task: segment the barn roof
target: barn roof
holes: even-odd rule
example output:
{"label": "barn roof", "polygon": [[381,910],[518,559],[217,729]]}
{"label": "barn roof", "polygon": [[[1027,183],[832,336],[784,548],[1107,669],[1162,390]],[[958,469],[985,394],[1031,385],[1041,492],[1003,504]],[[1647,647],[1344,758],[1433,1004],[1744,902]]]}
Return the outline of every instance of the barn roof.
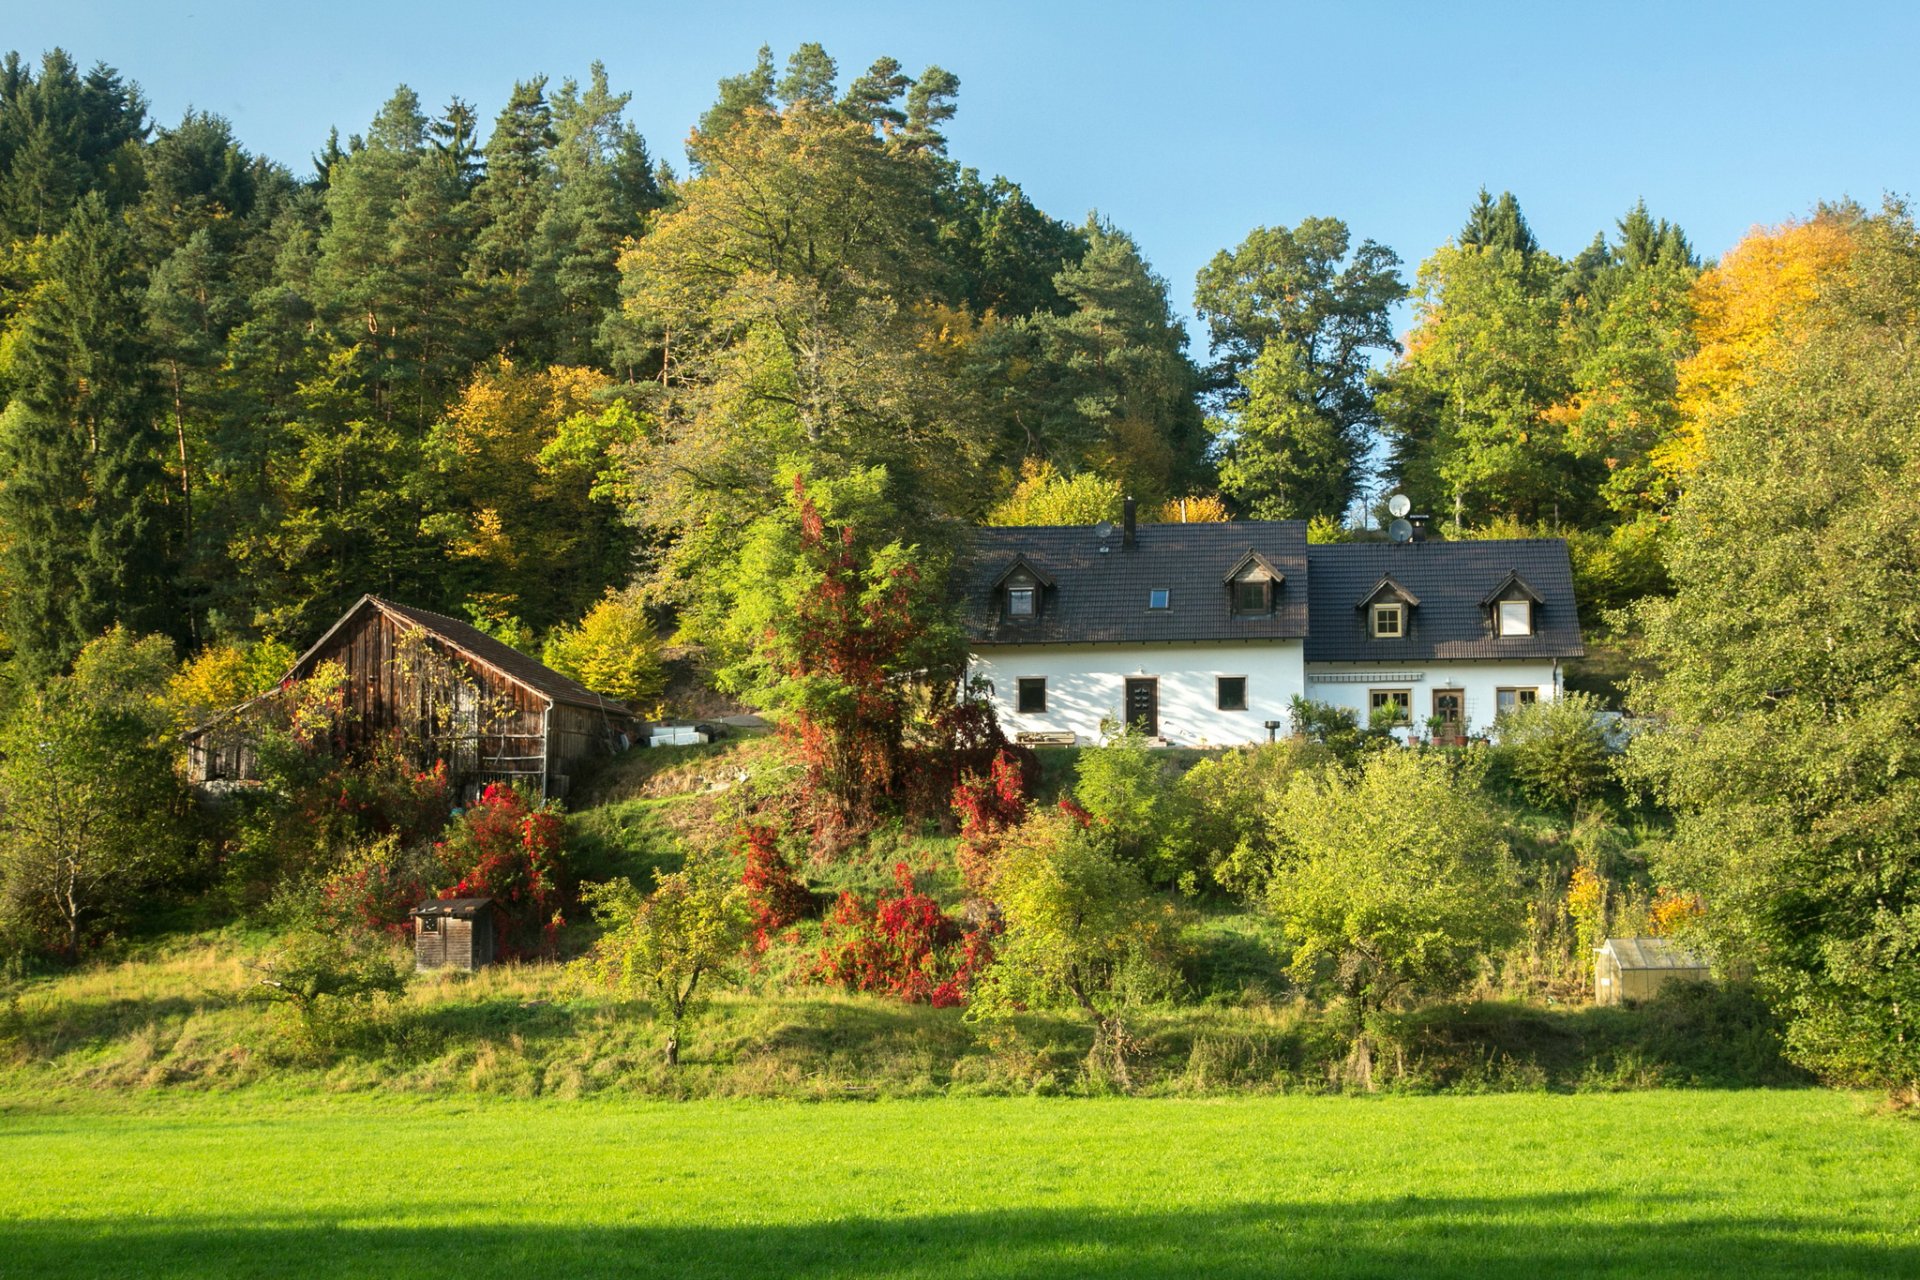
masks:
{"label": "barn roof", "polygon": [[[1584,653],[1566,543],[1558,539],[1319,544],[1308,549],[1312,627],[1304,648],[1306,661],[1394,662],[1476,659],[1535,659],[1579,656]],[[1364,606],[1389,586],[1411,605],[1403,637],[1373,639]],[[1491,620],[1490,603],[1515,591],[1535,601],[1532,635],[1496,635]]]}
{"label": "barn roof", "polygon": [[457,651],[553,701],[621,714],[631,714],[623,703],[603,696],[469,624],[447,616],[365,594],[298,659],[288,674],[290,679],[300,676],[330,639],[366,608],[375,608],[407,626],[421,628]]}
{"label": "barn roof", "polygon": [[[1143,643],[1291,639],[1307,634],[1307,551],[1304,521],[1140,524],[1135,548],[1126,548],[1117,530],[1105,537],[1087,526],[997,527],[974,530],[972,551],[959,578],[968,636],[973,644]],[[1272,612],[1258,617],[1235,616],[1227,581],[1251,556],[1278,582]],[[1046,587],[1038,616],[1030,619],[1004,617],[996,589],[1016,562],[1029,567]],[[1149,591],[1167,589],[1167,608],[1149,609]]]}
{"label": "barn roof", "polygon": [[1681,948],[1668,939],[1653,937],[1609,938],[1597,950],[1611,953],[1622,970],[1704,970],[1708,968],[1706,962]]}

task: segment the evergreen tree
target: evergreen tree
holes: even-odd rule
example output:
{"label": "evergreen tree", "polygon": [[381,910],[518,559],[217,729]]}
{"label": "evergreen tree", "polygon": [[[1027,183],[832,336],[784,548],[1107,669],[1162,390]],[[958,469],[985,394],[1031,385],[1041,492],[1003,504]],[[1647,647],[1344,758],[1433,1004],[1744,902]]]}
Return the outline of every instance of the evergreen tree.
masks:
{"label": "evergreen tree", "polygon": [[786,72],[777,85],[775,91],[780,102],[789,108],[804,105],[818,110],[833,105],[837,89],[838,68],[835,62],[818,42],[806,42],[797,47],[789,57]]}
{"label": "evergreen tree", "polygon": [[536,359],[550,358],[551,349],[533,280],[535,237],[541,221],[553,201],[556,181],[551,153],[556,141],[544,76],[517,83],[485,147],[485,169],[476,193],[479,223],[468,271],[485,292],[489,324],[500,348],[512,353],[528,352]]}
{"label": "evergreen tree", "polygon": [[86,641],[116,621],[145,632],[177,629],[180,619],[168,606],[169,554],[179,541],[163,507],[159,404],[141,324],[141,288],[126,232],[99,194],[85,196],[47,254],[47,288],[29,314],[26,351],[16,365],[17,389],[0,429],[0,539],[12,588],[8,631],[26,670],[43,675],[64,667]]}

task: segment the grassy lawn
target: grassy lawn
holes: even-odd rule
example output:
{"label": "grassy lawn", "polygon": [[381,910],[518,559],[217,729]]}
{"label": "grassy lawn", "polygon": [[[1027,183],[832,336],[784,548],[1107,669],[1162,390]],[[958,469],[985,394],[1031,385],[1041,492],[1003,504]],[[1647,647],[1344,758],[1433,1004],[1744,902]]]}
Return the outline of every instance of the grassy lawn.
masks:
{"label": "grassy lawn", "polygon": [[1920,1127],[1843,1093],[1798,1090],[1605,1095],[1177,1100],[956,1099],[855,1104],[332,1098],[315,1093],[127,1098],[0,1094],[0,1277],[131,1276],[1028,1276],[1789,1276],[1920,1275]]}

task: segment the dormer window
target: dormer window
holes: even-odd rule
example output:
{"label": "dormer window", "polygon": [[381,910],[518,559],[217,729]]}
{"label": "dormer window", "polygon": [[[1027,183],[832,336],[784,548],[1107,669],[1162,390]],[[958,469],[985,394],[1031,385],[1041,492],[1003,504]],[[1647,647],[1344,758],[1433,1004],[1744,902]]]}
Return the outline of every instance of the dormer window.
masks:
{"label": "dormer window", "polygon": [[1543,603],[1542,596],[1513,569],[1482,600],[1482,607],[1487,610],[1493,634],[1498,637],[1525,637],[1535,635],[1535,609]]}
{"label": "dormer window", "polygon": [[1394,640],[1406,638],[1410,631],[1411,611],[1419,607],[1420,602],[1417,596],[1389,576],[1385,576],[1354,606],[1363,612],[1367,635],[1373,639]]}
{"label": "dormer window", "polygon": [[1038,618],[1043,608],[1045,592],[1053,586],[1052,579],[1023,556],[1017,556],[1001,572],[991,585],[997,597],[997,609],[1001,617],[1011,622],[1030,622]]}
{"label": "dormer window", "polygon": [[1237,618],[1262,618],[1271,616],[1276,596],[1285,578],[1271,560],[1257,550],[1249,549],[1227,574],[1224,580],[1229,596],[1232,615]]}

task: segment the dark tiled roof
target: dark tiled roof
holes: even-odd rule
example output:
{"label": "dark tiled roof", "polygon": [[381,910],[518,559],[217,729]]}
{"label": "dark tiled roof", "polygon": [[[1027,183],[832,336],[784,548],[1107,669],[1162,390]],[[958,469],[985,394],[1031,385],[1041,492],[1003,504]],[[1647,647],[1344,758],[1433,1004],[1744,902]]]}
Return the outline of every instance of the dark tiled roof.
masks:
{"label": "dark tiled roof", "polygon": [[[975,530],[973,549],[959,576],[969,640],[976,644],[1121,643],[1299,638],[1307,634],[1305,523],[1290,521],[1199,524],[1156,524],[1139,526],[1136,549],[1124,550],[1118,529],[1103,543],[1089,527],[1006,527]],[[1234,618],[1224,577],[1253,550],[1285,576],[1270,617]],[[1043,592],[1040,616],[1032,621],[1002,618],[994,585],[1018,555],[1053,581]],[[1169,588],[1169,609],[1148,610],[1150,589]]]}
{"label": "dark tiled roof", "polygon": [[294,672],[298,673],[315,651],[361,608],[372,606],[427,630],[438,638],[523,685],[555,701],[620,714],[630,714],[624,704],[601,695],[461,620],[369,595],[359,601],[295,664]]}
{"label": "dark tiled roof", "polygon": [[[1583,650],[1566,543],[1557,539],[1316,545],[1308,551],[1312,626],[1304,651],[1308,662],[1359,661],[1403,662],[1458,659],[1549,658],[1580,656]],[[1534,608],[1534,635],[1524,637],[1495,637],[1484,598],[1517,575],[1543,601]],[[1369,637],[1367,611],[1356,606],[1387,576],[1421,602],[1410,610],[1406,638],[1380,641]]]}

